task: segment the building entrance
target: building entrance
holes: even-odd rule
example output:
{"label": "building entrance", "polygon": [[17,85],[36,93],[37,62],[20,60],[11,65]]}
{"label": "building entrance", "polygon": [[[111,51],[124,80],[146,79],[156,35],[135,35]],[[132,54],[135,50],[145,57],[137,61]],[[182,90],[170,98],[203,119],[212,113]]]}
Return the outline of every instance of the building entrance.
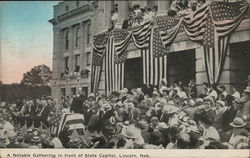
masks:
{"label": "building entrance", "polygon": [[243,42],[230,44],[229,52],[230,58],[229,64],[230,64],[231,75],[229,76],[230,78],[231,85],[242,91],[244,90],[247,85],[247,81],[246,81],[250,72],[250,52],[249,54],[250,46],[250,41],[246,41],[248,42]]}
{"label": "building entrance", "polygon": [[128,59],[125,61],[124,70],[124,87],[131,89],[132,88],[136,88],[140,87],[143,83],[143,67],[142,58],[141,57],[137,58]]}
{"label": "building entrance", "polygon": [[190,80],[191,79],[195,79],[196,68],[195,65],[195,51],[193,48],[192,50],[188,50],[170,53],[169,52],[167,66],[168,74],[167,76],[169,84],[174,84],[172,83],[177,82],[182,81],[185,86],[187,86]]}

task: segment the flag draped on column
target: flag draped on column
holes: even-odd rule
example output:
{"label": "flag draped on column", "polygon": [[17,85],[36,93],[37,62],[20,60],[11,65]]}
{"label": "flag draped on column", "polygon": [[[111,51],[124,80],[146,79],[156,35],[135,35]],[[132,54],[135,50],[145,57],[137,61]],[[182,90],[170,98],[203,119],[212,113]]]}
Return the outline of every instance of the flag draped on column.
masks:
{"label": "flag draped on column", "polygon": [[103,57],[105,53],[106,48],[106,44],[109,37],[109,33],[105,32],[106,33],[99,34],[93,37],[94,38],[93,49],[92,63],[91,74],[91,92],[97,92],[99,85],[102,69],[103,61]]}
{"label": "flag draped on column", "polygon": [[151,37],[150,42],[149,51],[143,54],[143,60],[145,63],[145,67],[146,73],[144,77],[147,85],[152,85],[156,86],[159,85],[160,81],[164,78],[166,79],[167,75],[167,50],[164,46],[162,42],[160,37],[159,28],[153,28]]}
{"label": "flag draped on column", "polygon": [[130,42],[131,37],[131,33],[125,30],[121,29],[114,29],[111,33],[110,37],[108,40],[107,49],[106,47],[105,65],[105,69],[106,71],[105,76],[106,94],[107,94],[112,91],[120,91],[124,86],[124,63],[126,59],[127,55],[127,51],[126,50]]}
{"label": "flag draped on column", "polygon": [[142,57],[143,61],[143,83],[149,85],[150,83],[150,74],[153,73],[151,69],[153,68],[151,67],[150,69],[150,62],[151,64],[153,60],[152,55],[152,53],[150,45],[151,42],[150,42],[152,35],[153,22],[152,21],[148,21],[139,27],[133,30],[132,31],[132,36],[135,46],[141,50]]}
{"label": "flag draped on column", "polygon": [[246,1],[242,1],[240,2],[234,2],[230,3],[224,2],[212,2],[200,8],[192,14],[187,16],[183,18],[184,28],[187,35],[189,39],[193,41],[200,42],[204,49],[204,53],[203,60],[204,66],[209,84],[218,83],[226,58],[228,52],[230,37],[230,33],[235,30],[243,19],[248,10],[249,7]]}

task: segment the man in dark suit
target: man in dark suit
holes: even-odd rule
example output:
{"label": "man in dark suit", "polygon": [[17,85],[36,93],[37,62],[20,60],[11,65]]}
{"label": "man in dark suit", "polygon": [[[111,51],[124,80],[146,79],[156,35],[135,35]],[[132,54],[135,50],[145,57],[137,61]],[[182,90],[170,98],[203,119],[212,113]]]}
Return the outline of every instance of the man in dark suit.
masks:
{"label": "man in dark suit", "polygon": [[237,112],[237,111],[233,104],[234,98],[233,96],[229,95],[227,95],[226,98],[226,103],[227,109],[222,116],[222,132],[223,132],[221,136],[222,136],[221,140],[224,141],[228,141],[232,133],[232,127],[228,124],[231,123],[236,116]]}
{"label": "man in dark suit", "polygon": [[189,85],[189,96],[192,98],[196,98],[197,96],[197,90],[196,85],[194,79],[191,79]]}
{"label": "man in dark suit", "polygon": [[40,113],[41,114],[40,118],[42,125],[43,129],[46,128],[48,128],[49,124],[48,126],[48,121],[47,120],[49,115],[51,111],[51,109],[47,102],[44,100],[42,102],[41,100],[41,105],[42,103],[43,107]]}
{"label": "man in dark suit", "polygon": [[87,98],[83,95],[85,94],[82,94],[78,97],[74,98],[71,105],[70,110],[71,111],[75,113],[79,113],[83,114],[83,104],[86,99]]}
{"label": "man in dark suit", "polygon": [[226,101],[227,109],[224,113],[222,117],[222,131],[225,132],[226,132],[232,129],[232,127],[228,124],[231,122],[232,122],[236,115],[237,111],[233,104],[234,98],[233,96],[229,95],[226,97]]}

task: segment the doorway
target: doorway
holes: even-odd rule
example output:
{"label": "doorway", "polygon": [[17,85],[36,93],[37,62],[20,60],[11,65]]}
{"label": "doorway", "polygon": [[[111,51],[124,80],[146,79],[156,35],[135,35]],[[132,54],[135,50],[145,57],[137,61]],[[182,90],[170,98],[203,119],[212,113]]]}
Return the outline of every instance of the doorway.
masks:
{"label": "doorway", "polygon": [[127,59],[125,62],[124,69],[124,87],[125,87],[129,89],[133,88],[137,88],[141,86],[143,82],[143,67],[142,58],[140,57],[138,58]]}
{"label": "doorway", "polygon": [[195,49],[190,49],[192,50],[188,50],[182,51],[169,53],[168,58],[167,69],[168,67],[168,74],[167,76],[169,84],[178,83],[180,80],[186,87],[191,79],[195,79],[196,78],[195,73],[196,73],[195,56]]}

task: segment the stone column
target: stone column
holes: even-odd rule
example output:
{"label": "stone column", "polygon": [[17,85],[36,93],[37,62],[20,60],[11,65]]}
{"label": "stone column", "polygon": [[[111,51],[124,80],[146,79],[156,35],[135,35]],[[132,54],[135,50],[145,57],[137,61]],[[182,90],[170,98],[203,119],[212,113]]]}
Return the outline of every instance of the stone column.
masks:
{"label": "stone column", "polygon": [[95,16],[96,16],[95,19],[96,20],[95,23],[97,27],[97,29],[95,34],[101,32],[104,27],[104,22],[105,21],[104,18],[105,20],[104,11],[105,2],[107,1],[98,1],[98,5],[97,12]]}
{"label": "stone column", "polygon": [[167,14],[167,12],[170,8],[171,3],[170,0],[158,0],[158,14]]}
{"label": "stone column", "polygon": [[70,26],[69,29],[69,51],[68,49],[69,55],[69,70],[70,74],[72,72],[74,72],[74,54],[73,56],[74,48],[74,31],[73,26]]}
{"label": "stone column", "polygon": [[[56,77],[60,77],[61,73],[64,72],[65,68],[64,70],[64,60],[65,44],[64,46],[65,40],[64,31],[62,30],[58,30],[58,33],[56,33],[58,37],[58,44],[57,42],[58,50],[57,60],[58,72],[58,76]],[[54,33],[55,35],[55,32]]]}
{"label": "stone column", "polygon": [[84,57],[83,59],[85,45],[84,41],[85,43],[84,38],[84,31],[85,33],[84,28],[84,22],[82,22],[79,24],[79,28],[80,32],[79,31],[80,37],[79,45],[80,49],[80,72],[84,67]]}
{"label": "stone column", "polygon": [[111,24],[111,15],[112,17],[111,12],[113,10],[114,6],[114,1],[108,0],[110,1],[105,1],[104,4],[104,12],[103,25],[104,25],[102,29],[103,32],[108,30],[110,28]]}
{"label": "stone column", "polygon": [[127,19],[129,16],[129,1],[127,1],[121,0],[123,1],[118,1],[118,20],[117,27],[120,28],[122,27],[123,21]]}
{"label": "stone column", "polygon": [[59,73],[59,65],[58,65],[60,60],[59,59],[61,54],[59,54],[60,42],[59,44],[60,38],[60,30],[56,27],[54,25],[53,30],[53,62],[52,71],[53,69],[52,78],[54,79],[58,78],[60,76]]}

